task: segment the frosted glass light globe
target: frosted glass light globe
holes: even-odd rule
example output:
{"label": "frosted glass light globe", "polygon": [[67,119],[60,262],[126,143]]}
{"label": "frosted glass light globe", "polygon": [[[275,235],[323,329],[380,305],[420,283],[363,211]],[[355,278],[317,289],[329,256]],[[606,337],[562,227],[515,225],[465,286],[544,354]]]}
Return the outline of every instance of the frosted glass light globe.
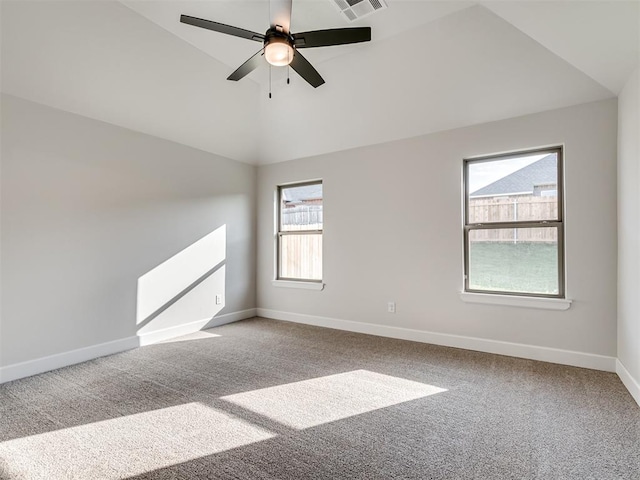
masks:
{"label": "frosted glass light globe", "polygon": [[275,66],[285,66],[291,63],[294,55],[294,51],[291,45],[284,39],[274,38],[265,47],[264,51],[267,62]]}

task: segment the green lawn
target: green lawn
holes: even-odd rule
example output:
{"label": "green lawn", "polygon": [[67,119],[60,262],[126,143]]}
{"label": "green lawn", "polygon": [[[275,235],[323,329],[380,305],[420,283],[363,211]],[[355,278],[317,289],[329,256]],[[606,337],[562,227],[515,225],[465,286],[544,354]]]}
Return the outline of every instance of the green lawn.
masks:
{"label": "green lawn", "polygon": [[515,243],[472,242],[470,249],[469,287],[473,289],[546,294],[558,294],[558,265],[557,244],[545,243]]}

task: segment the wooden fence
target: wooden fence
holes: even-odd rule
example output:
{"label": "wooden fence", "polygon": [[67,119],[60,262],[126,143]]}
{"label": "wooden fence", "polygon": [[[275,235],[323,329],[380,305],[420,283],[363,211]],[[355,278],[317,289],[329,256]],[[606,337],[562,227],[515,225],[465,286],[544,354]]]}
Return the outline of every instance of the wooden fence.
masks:
{"label": "wooden fence", "polygon": [[323,219],[323,214],[322,205],[297,205],[293,207],[286,207],[282,209],[282,221],[283,229],[287,231],[300,230],[318,230],[322,229]]}
{"label": "wooden fence", "polygon": [[285,235],[281,236],[280,260],[281,264],[280,277],[293,278],[313,279],[318,280],[322,279],[322,234],[305,234],[303,235]]}
{"label": "wooden fence", "polygon": [[[469,200],[469,223],[489,223],[533,220],[535,221],[543,219],[552,221],[557,219],[557,197],[529,196],[524,196],[473,198]],[[536,228],[481,229],[473,230],[470,235],[470,241],[475,242],[544,242],[553,243],[557,242],[557,229],[553,227],[540,227]]]}
{"label": "wooden fence", "polygon": [[[322,279],[322,234],[309,234],[295,235],[281,235],[280,256],[280,276],[285,278]],[[323,212],[321,204],[305,204],[282,208],[282,227],[284,231],[315,230],[323,230]]]}

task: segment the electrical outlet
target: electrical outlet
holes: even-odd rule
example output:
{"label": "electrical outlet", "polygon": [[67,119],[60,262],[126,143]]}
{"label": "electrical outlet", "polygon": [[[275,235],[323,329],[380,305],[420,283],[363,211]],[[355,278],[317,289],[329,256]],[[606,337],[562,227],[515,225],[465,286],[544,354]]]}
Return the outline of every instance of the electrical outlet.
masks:
{"label": "electrical outlet", "polygon": [[388,313],[395,313],[396,311],[396,306],[395,302],[388,302],[387,309]]}
{"label": "electrical outlet", "polygon": [[221,294],[217,294],[215,298],[215,301],[216,305],[221,305],[223,302],[223,296]]}

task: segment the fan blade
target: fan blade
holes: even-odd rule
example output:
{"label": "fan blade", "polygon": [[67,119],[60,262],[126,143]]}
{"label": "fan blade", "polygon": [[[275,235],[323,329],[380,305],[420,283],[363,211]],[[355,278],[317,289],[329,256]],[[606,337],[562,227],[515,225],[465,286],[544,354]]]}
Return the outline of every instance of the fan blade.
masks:
{"label": "fan blade", "polygon": [[319,47],[339,45],[354,43],[366,42],[371,40],[371,27],[358,27],[356,28],[346,28],[332,29],[304,32],[294,34],[294,43],[296,48],[304,48]]}
{"label": "fan blade", "polygon": [[315,88],[325,83],[323,79],[317,71],[300,52],[295,51],[293,59],[290,65],[302,78]]}
{"label": "fan blade", "polygon": [[264,42],[264,35],[236,27],[231,26],[208,20],[186,15],[181,15],[179,22],[229,35],[261,42]]}
{"label": "fan blade", "polygon": [[281,26],[286,33],[290,33],[290,25],[292,6],[292,0],[270,0],[270,7],[269,5],[271,25],[273,28],[277,25]]}
{"label": "fan blade", "polygon": [[260,65],[262,61],[263,50],[262,49],[256,53],[245,62],[228,77],[227,80],[237,81],[241,79],[250,73]]}

